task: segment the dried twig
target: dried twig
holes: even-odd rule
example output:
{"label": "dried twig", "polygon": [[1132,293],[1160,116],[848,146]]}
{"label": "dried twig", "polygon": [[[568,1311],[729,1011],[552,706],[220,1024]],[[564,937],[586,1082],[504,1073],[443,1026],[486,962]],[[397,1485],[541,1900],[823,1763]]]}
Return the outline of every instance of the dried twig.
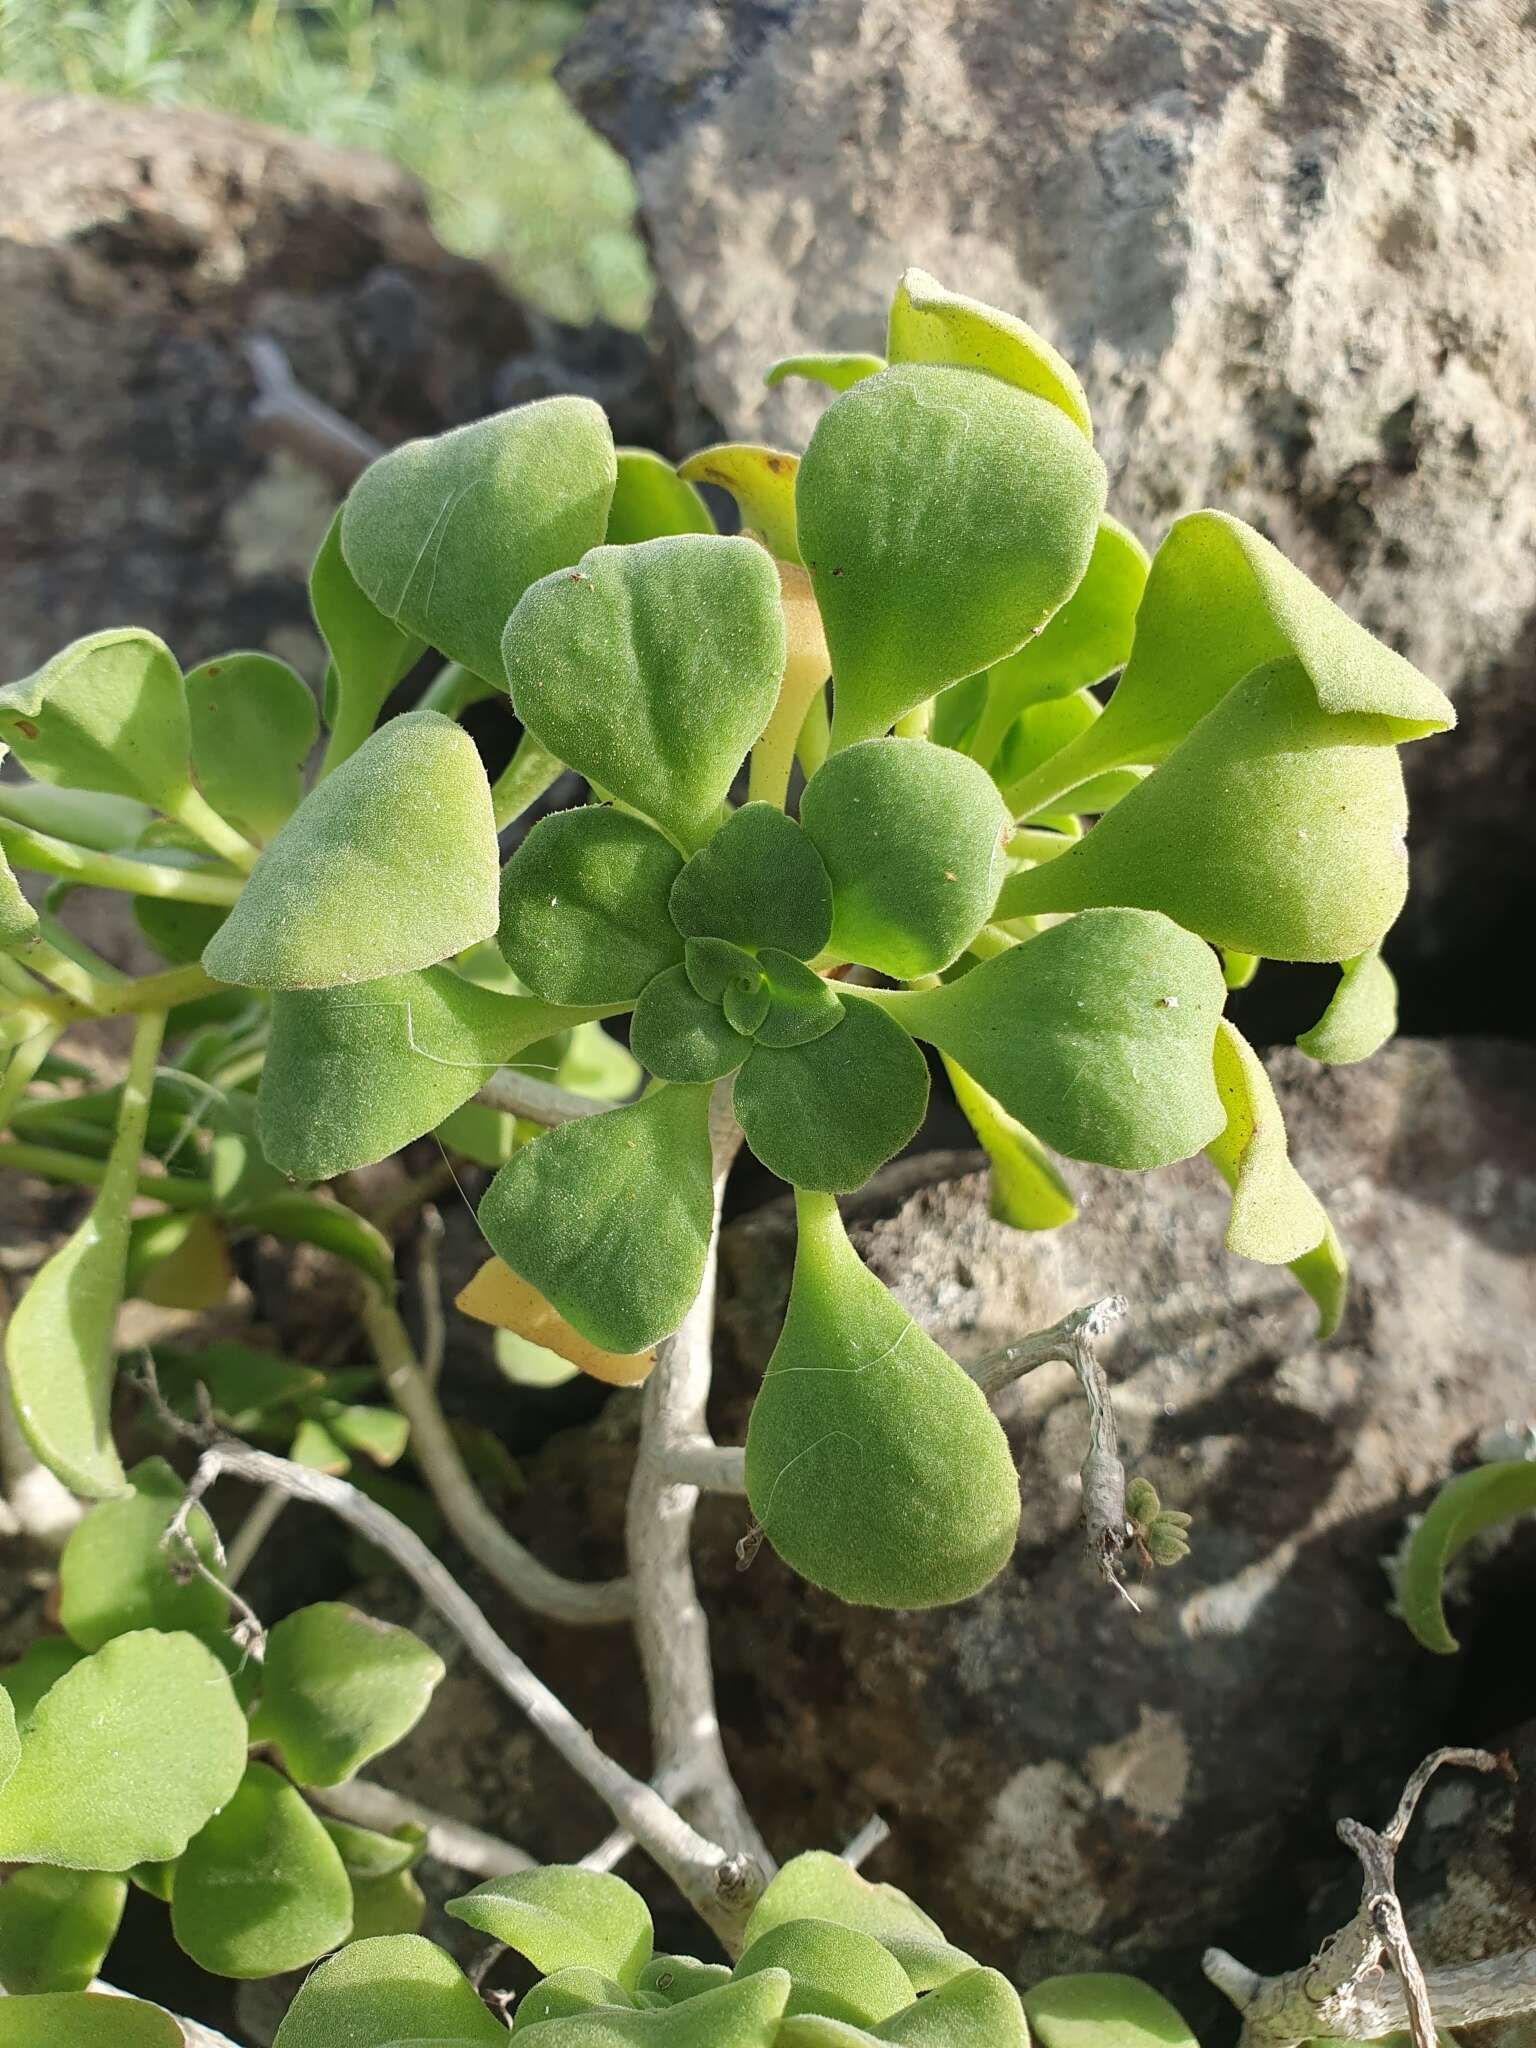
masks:
{"label": "dried twig", "polygon": [[1379,1833],[1350,1818],[1339,1821],[1337,1832],[1360,1860],[1363,1876],[1361,1904],[1354,1918],[1326,1942],[1309,1964],[1266,1979],[1220,1949],[1210,1949],[1204,1959],[1204,1973],[1243,2013],[1242,2048],[1285,2048],[1314,2037],[1367,2042],[1406,2028],[1418,2048],[1435,2048],[1437,2027],[1465,2026],[1536,2011],[1536,1948],[1511,1952],[1476,1963],[1424,1971],[1415,1955],[1396,1890],[1394,1863],[1425,1787],[1438,1769],[1451,1764],[1484,1772],[1509,1769],[1507,1760],[1476,1749],[1439,1749],[1412,1774],[1389,1826]]}
{"label": "dried twig", "polygon": [[410,1824],[425,1829],[427,1853],[445,1864],[483,1879],[501,1876],[535,1867],[535,1860],[519,1847],[372,1782],[354,1779],[331,1787],[309,1787],[310,1797],[343,1820],[386,1833]]}
{"label": "dried twig", "polygon": [[1137,1605],[1121,1579],[1119,1568],[1127,1541],[1126,1476],[1119,1454],[1117,1425],[1106,1378],[1093,1346],[1128,1313],[1125,1298],[1112,1294],[1071,1313],[1053,1326],[970,1363],[968,1370],[989,1399],[1034,1369],[1049,1362],[1065,1362],[1073,1368],[1086,1399],[1089,1413],[1089,1448],[1081,1469],[1086,1548],[1090,1565],[1134,1610]]}
{"label": "dried twig", "polygon": [[253,336],[245,343],[245,354],[258,391],[250,412],[253,437],[266,446],[292,452],[325,475],[336,486],[345,491],[383,451],[383,444],[299,386],[283,349],[268,336]]}
{"label": "dried twig", "polygon": [[892,1829],[882,1816],[877,1814],[872,1816],[841,1851],[841,1860],[856,1870],[860,1869],[865,1861],[890,1839]]}

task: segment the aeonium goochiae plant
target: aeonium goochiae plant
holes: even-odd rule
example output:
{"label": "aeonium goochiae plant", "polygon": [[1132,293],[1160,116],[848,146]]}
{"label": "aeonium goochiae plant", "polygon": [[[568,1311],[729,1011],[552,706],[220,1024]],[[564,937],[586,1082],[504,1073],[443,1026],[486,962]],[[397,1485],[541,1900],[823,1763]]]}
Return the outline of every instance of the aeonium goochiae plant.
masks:
{"label": "aeonium goochiae plant", "polygon": [[[1448,701],[1240,520],[1211,510],[1178,518],[1152,555],[1111,515],[1083,388],[1059,353],[1021,322],[908,271],[894,295],[886,356],[798,356],[768,374],[819,379],[833,394],[803,454],[729,443],[678,465],[614,444],[597,406],[546,399],[383,455],[355,484],[318,554],[310,594],[326,650],[323,757],[305,788],[320,719],[306,682],[270,655],[236,653],[189,671],[141,629],[96,633],[0,691],[0,735],[28,779],[0,783],[0,1164],[96,1190],[83,1221],[31,1280],[6,1335],[11,1400],[31,1454],[94,1507],[64,1558],[64,1642],[31,1654],[0,1749],[0,1857],[35,1867],[24,1909],[71,1930],[64,1973],[21,1983],[1,2025],[64,1998],[74,2042],[126,1879],[161,1887],[183,1946],[215,1971],[267,1975],[351,1944],[308,1980],[280,2043],[484,2040],[504,2028],[443,1955],[407,1932],[418,1843],[321,1816],[310,1798],[405,1732],[441,1671],[432,1653],[341,1608],[303,1611],[232,1656],[218,1546],[161,1460],[124,1470],[112,1433],[115,1315],[126,1290],[194,1298],[242,1232],[314,1241],[360,1269],[385,1384],[456,1530],[453,1450],[401,1336],[388,1239],[322,1188],[427,1136],[494,1173],[477,1209],[490,1256],[460,1305],[596,1377],[629,1386],[663,1370],[709,1286],[723,1177],[740,1142],[793,1189],[799,1236],[788,1311],[754,1406],[738,1476],[754,1529],[793,1571],[846,1601],[902,1610],[966,1600],[1004,1568],[1020,1522],[1019,1474],[981,1384],[933,1342],[855,1253],[837,1205],[915,1138],[929,1104],[931,1048],[991,1161],[994,1215],[1022,1231],[1056,1228],[1075,1213],[1058,1158],[1140,1171],[1205,1154],[1231,1190],[1230,1249],[1293,1270],[1330,1336],[1344,1311],[1346,1256],[1321,1206],[1292,1165],[1273,1087],[1223,1006],[1265,961],[1337,962],[1339,986],[1303,1049],[1334,1064],[1367,1058],[1395,1028],[1394,986],[1378,952],[1408,886],[1400,746],[1453,724]],[[1018,1994],[944,1942],[912,1903],[825,1857],[788,1864],[750,1913],[706,1909],[736,1967],[652,1957],[643,1905],[614,1877],[553,1869],[496,1881],[453,1909],[546,1973],[515,2021],[558,2043],[1004,2043],[1068,2032],[1152,1993],[1097,1977]],[[316,1376],[231,1346],[180,1365],[180,1410],[246,1433],[305,1432],[323,1472],[404,1453],[389,1411],[335,1396]],[[124,891],[165,971],[129,980],[85,948],[66,923],[74,890]],[[1114,1462],[1117,1529],[1146,1566],[1179,1561],[1189,1520]],[[132,1019],[126,1080],[93,1090],[58,1043],[78,1019]],[[491,782],[458,714],[505,691],[524,732],[509,767]],[[503,864],[497,837],[572,769],[588,800],[539,819]],[[104,1713],[146,1739],[98,1768],[115,1795],[81,1800]],[[428,651],[446,663],[414,709],[378,723],[385,701]],[[586,1621],[626,1613],[628,1594],[581,1588]],[[733,499],[742,531],[721,535],[702,484]],[[270,1473],[285,1461],[223,1449],[224,1470]],[[612,1802],[645,1841],[644,1786]]]}

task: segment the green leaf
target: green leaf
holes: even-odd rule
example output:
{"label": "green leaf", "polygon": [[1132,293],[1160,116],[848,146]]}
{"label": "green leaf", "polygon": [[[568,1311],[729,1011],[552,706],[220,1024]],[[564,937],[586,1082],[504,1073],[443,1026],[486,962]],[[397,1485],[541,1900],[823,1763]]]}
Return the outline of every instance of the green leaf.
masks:
{"label": "green leaf", "polygon": [[1161,762],[1252,670],[1283,657],[1294,657],[1307,675],[1318,712],[1325,717],[1382,719],[1386,744],[1412,740],[1455,725],[1455,713],[1443,695],[1412,666],[1352,620],[1252,528],[1227,514],[1200,510],[1176,521],[1155,555],[1139,613],[1131,655],[1103,720],[1039,776],[1039,796],[1027,799],[1030,807],[1108,767]]}
{"label": "green leaf", "polygon": [[759,537],[772,555],[779,560],[799,565],[801,559],[796,532],[796,482],[800,458],[793,453],[756,444],[717,444],[698,451],[679,465],[679,475],[695,484],[706,483],[724,491],[735,500],[744,530]]}
{"label": "green leaf", "polygon": [[643,1080],[640,1068],[628,1050],[594,1021],[574,1025],[554,1077],[558,1086],[603,1102],[619,1103],[633,1097]]}
{"label": "green leaf", "polygon": [[[1086,690],[1023,708],[1003,736],[991,770],[1003,793],[1005,805],[1013,815],[1008,800],[1014,788],[1025,784],[1026,778],[1038,764],[1053,757],[1083,731],[1092,726],[1102,712],[1097,700]],[[1077,803],[1075,791],[1061,801],[1063,810]]]}
{"label": "green leaf", "polygon": [[891,1885],[871,1883],[841,1857],[814,1850],[795,1856],[780,1868],[755,1905],[744,1930],[743,1945],[748,1949],[767,1932],[789,1922],[810,1919],[828,1921],[879,1938],[889,1935],[907,1935],[930,1940],[942,1940],[941,1929],[903,1892]]}
{"label": "green leaf", "polygon": [[16,1712],[9,1691],[0,1688],[0,1787],[4,1786],[13,1774],[21,1754]]}
{"label": "green leaf", "polygon": [[1341,1323],[1348,1298],[1349,1261],[1331,1221],[1319,1246],[1290,1262],[1290,1271],[1317,1306],[1320,1315],[1315,1338],[1324,1343],[1336,1333]]}
{"label": "green leaf", "polygon": [[990,915],[1003,873],[1003,846],[1012,823],[987,773],[961,754],[922,740],[882,737],[834,753],[805,787],[800,818],[831,876],[834,907],[831,948],[837,954],[903,979],[935,972],[955,959]]}
{"label": "green leaf", "polygon": [[759,1042],[735,1083],[735,1109],[752,1151],[774,1174],[796,1186],[830,1193],[851,1192],[916,1136],[926,1111],[930,1083],[925,1059],[904,1030],[869,1004],[851,999],[835,1029],[808,1041],[780,1049]]}
{"label": "green leaf", "polygon": [[0,1860],[49,1862],[66,1868],[117,1871],[179,1856],[192,1836],[230,1799],[244,1771],[248,1729],[224,1671],[208,1649],[189,1635],[144,1631],[117,1637],[59,1678],[37,1707],[15,1771],[0,1793]]}
{"label": "green leaf", "polygon": [[185,2037],[179,2023],[163,2009],[140,2001],[114,1995],[81,1992],[45,1994],[8,2000],[0,2010],[0,2039],[7,2048],[184,2048]]}
{"label": "green leaf", "polygon": [[901,1964],[917,1996],[938,1988],[978,1967],[973,1957],[941,1939],[898,1933],[885,1933],[879,1937]]}
{"label": "green leaf", "polygon": [[259,843],[271,839],[301,799],[303,768],[318,733],[318,714],[309,688],[288,664],[263,653],[236,652],[188,671],[185,682],[191,736],[191,759],[197,783],[214,809]]}
{"label": "green leaf", "polygon": [[169,650],[156,636],[136,628],[101,632],[73,642],[33,675],[0,688],[0,739],[9,744],[22,766],[40,781],[134,799],[174,814],[190,789],[190,732],[181,672]]}
{"label": "green leaf", "polygon": [[762,990],[762,1011],[766,1011],[768,999],[760,965],[755,955],[725,940],[706,938],[689,939],[685,946],[685,964],[690,983],[697,994],[711,1002],[721,1003],[731,989],[744,996]]}
{"label": "green leaf", "polygon": [[833,920],[832,884],[816,848],[805,831],[772,803],[750,802],[734,813],[680,872],[669,894],[671,919],[685,938],[711,937],[750,947],[772,947],[806,961],[826,947]]}
{"label": "green leaf", "polygon": [[444,1148],[493,1171],[508,1162],[520,1143],[516,1116],[472,1101],[460,1106],[434,1128],[434,1135]]}
{"label": "green leaf", "polygon": [[421,655],[426,642],[396,625],[361,591],[341,551],[342,510],[337,510],[311,570],[309,585],[311,609],[332,658],[326,681],[326,721],[334,730],[325,765],[332,769],[366,739],[391,691]]}
{"label": "green leaf", "polygon": [[[31,938],[38,929],[38,912],[23,894],[2,848],[0,848],[0,954],[11,952]],[[0,745],[0,760],[6,750]]]}
{"label": "green leaf", "polygon": [[538,742],[607,792],[657,822],[683,849],[694,849],[707,837],[742,759],[773,713],[785,660],[785,629],[776,569],[762,548],[743,538],[682,534],[625,548],[594,548],[575,569],[550,575],[527,592],[508,621],[502,649],[515,710]]}
{"label": "green leaf", "polygon": [[924,270],[909,267],[898,283],[889,316],[888,353],[892,362],[952,365],[993,375],[1058,407],[1092,441],[1092,424],[1086,396],[1074,371],[1056,349],[1023,321],[961,294],[948,291]]}
{"label": "green leaf", "polygon": [[231,1801],[194,1837],[177,1865],[172,1894],[172,1929],[178,1944],[200,1967],[221,1976],[252,1980],[302,1967],[346,1940],[353,1924],[352,1888],[341,1858],[322,1825],[295,1788],[269,1766],[252,1761]]}
{"label": "green leaf", "polygon": [[1224,980],[1230,990],[1240,990],[1250,985],[1255,977],[1261,962],[1258,956],[1233,949],[1222,949],[1222,960]]}
{"label": "green leaf", "polygon": [[906,992],[849,991],[847,1001],[878,1004],[965,1069],[981,1087],[1058,1153],[1120,1168],[1149,1168],[1194,1155],[1221,1133],[1227,1119],[1212,1074],[1212,1047],[1226,992],[1214,953],[1169,920],[1142,911],[1101,910],[1062,923],[934,990]]}
{"label": "green leaf", "polygon": [[632,1992],[654,1948],[651,1914],[639,1894],[617,1876],[570,1866],[549,1866],[491,1880],[447,1904],[446,1912],[525,1956],[543,1976],[575,1966],[597,1971]]}
{"label": "green leaf", "polygon": [[304,1981],[277,2031],[273,2048],[408,2048],[408,2044],[462,2044],[462,2048],[504,2048],[508,2031],[481,2001],[450,1956],[420,1936],[404,1935],[356,1941],[319,1965]]}
{"label": "green leaf", "polygon": [[1018,1993],[1005,1977],[990,1969],[977,1969],[956,1977],[896,2015],[877,2030],[877,2039],[909,2048],[1030,2048],[1030,2034]]}
{"label": "green leaf", "polygon": [[409,1870],[382,1877],[354,1879],[352,1883],[352,1940],[414,1933],[419,1930],[426,1913],[426,1896]]}
{"label": "green leaf", "polygon": [[[795,956],[765,947],[759,957],[766,1003],[752,1028],[758,1044],[767,1048],[797,1047],[822,1037],[839,1027],[847,1013],[833,986]],[[757,1003],[728,989],[724,1000],[728,1017],[733,1014],[733,998],[755,1011]]]}
{"label": "green leaf", "polygon": [[1024,1994],[1023,2005],[1031,2032],[1041,2048],[1197,2048],[1194,2035],[1175,2008],[1148,1986],[1127,1975],[1090,1973],[1044,1979]]}
{"label": "green leaf", "polygon": [[849,1602],[901,1610],[962,1601],[986,1585],[1011,1557],[1020,1514],[1018,1484],[1007,1439],[974,1382],[928,1337],[855,1255],[830,1197],[797,1195],[799,1241],[788,1313],[751,1416],[746,1448],[746,1482],[752,1510],[774,1548],[794,1571]]}
{"label": "green leaf", "polygon": [[681,940],[667,912],[668,895],[684,866],[681,857],[668,841],[640,819],[606,806],[590,806],[551,815],[537,822],[502,872],[497,942],[506,962],[528,989],[553,1002],[577,1004],[632,1004],[653,976],[682,960]]}
{"label": "green leaf", "polygon": [[1382,715],[1324,712],[1303,665],[1287,658],[1254,669],[1230,689],[1170,757],[1062,857],[1010,878],[998,899],[999,918],[1112,904],[1161,910],[1217,945],[1274,959],[1320,961],[1351,958],[1377,943],[1401,910],[1407,889],[1406,804],[1393,722]]}
{"label": "green leaf", "polygon": [[635,1056],[649,1072],[665,1082],[709,1083],[737,1069],[752,1050],[751,1040],[735,1030],[720,1007],[697,994],[682,964],[657,975],[644,989],[632,1017],[630,1043]]}
{"label": "green leaf", "polygon": [[588,1009],[565,1008],[483,989],[448,968],[432,968],[355,987],[279,994],[273,999],[271,1036],[258,1094],[258,1128],[263,1149],[273,1166],[299,1180],[321,1181],[387,1157],[437,1125],[529,1046],[592,1015]]}
{"label": "green leaf", "polygon": [[1088,565],[1106,492],[1104,469],[1083,435],[1049,402],[972,371],[920,364],[895,367],[858,384],[827,408],[811,437],[796,484],[801,548],[820,605],[835,676],[833,746],[877,735],[936,692],[1018,650],[1072,593]]}
{"label": "green leaf", "polygon": [[648,450],[628,447],[617,449],[617,479],[603,539],[607,545],[625,545],[673,534],[716,532],[715,523],[701,495],[668,461]]}
{"label": "green leaf", "polygon": [[524,2031],[549,2020],[567,2018],[609,2008],[630,2011],[637,2009],[637,1999],[621,1985],[598,1970],[581,1966],[566,1966],[544,1977],[519,2000],[513,2021],[513,2032]]}
{"label": "green leaf", "polygon": [[351,1878],[364,1880],[390,1877],[407,1870],[419,1860],[425,1847],[426,1837],[422,1829],[409,1824],[392,1833],[386,1833],[325,1816],[321,1822]]}
{"label": "green leaf", "polygon": [[602,539],[615,486],[616,457],[602,409],[584,398],[561,396],[519,407],[437,436],[408,443],[377,460],[355,484],[342,511],[340,534],[345,561],[362,590],[384,615],[482,677],[499,681],[501,636],[508,617],[529,585],[574,561]]}
{"label": "green leaf", "polygon": [[[726,1018],[734,1030],[747,1039],[754,1039],[767,1018],[774,999],[762,968],[755,963],[750,976],[743,975],[724,990],[720,1003]],[[690,945],[720,943],[711,941],[689,941]],[[802,1031],[794,1042],[813,1034]],[[841,1005],[837,1004],[837,1014],[841,1015]]]}
{"label": "green leaf", "polygon": [[1011,1116],[954,1061],[944,1055],[944,1065],[959,1106],[987,1154],[990,1162],[990,1212],[994,1219],[1019,1230],[1050,1231],[1074,1220],[1078,1212],[1074,1197],[1049,1156],[1027,1128]]}
{"label": "green leaf", "polygon": [[345,1782],[371,1757],[399,1741],[418,1722],[445,1670],[441,1658],[413,1633],[333,1601],[305,1607],[277,1623],[268,1634],[262,1698],[252,1725],[254,1739],[277,1744],[288,1772],[301,1784],[327,1786]]}
{"label": "green leaf", "polygon": [[1341,964],[1341,979],[1320,1021],[1297,1039],[1298,1047],[1310,1057],[1330,1066],[1352,1064],[1372,1057],[1395,1033],[1397,1026],[1397,986],[1393,974],[1380,957],[1379,946]]}
{"label": "green leaf", "polygon": [[752,1940],[734,1968],[737,1982],[764,1970],[786,1970],[793,1982],[785,2017],[812,2011],[862,2026],[875,2026],[910,2003],[910,1985],[900,1965],[873,1936],[841,1924],[818,1918],[804,1918],[777,1924]]}
{"label": "green leaf", "polygon": [[234,1280],[226,1236],[219,1223],[205,1211],[141,1216],[131,1220],[124,1294],[163,1307],[199,1312],[217,1307],[227,1297]]}
{"label": "green leaf", "polygon": [[331,1434],[348,1450],[382,1467],[393,1465],[403,1456],[409,1442],[410,1426],[406,1418],[394,1409],[357,1404],[326,1404],[323,1419]]}
{"label": "green leaf", "polygon": [[1205,1149],[1232,1191],[1232,1210],[1224,1241],[1231,1252],[1271,1264],[1289,1264],[1322,1243],[1329,1223],[1324,1209],[1290,1161],[1283,1115],[1263,1063],[1234,1026],[1223,1018],[1217,1029],[1214,1054],[1215,1079],[1228,1116],[1224,1131]]}
{"label": "green leaf", "polygon": [[689,1956],[659,1954],[652,1957],[640,1973],[636,1988],[639,1993],[650,1993],[670,2005],[683,2003],[708,1991],[716,1990],[731,1981],[731,1969],[725,1964],[702,1963]]}
{"label": "green leaf", "polygon": [[[24,1732],[30,1725],[38,1704],[59,1678],[81,1661],[84,1654],[77,1646],[63,1637],[48,1636],[34,1640],[14,1663],[0,1670],[0,1686],[9,1699],[14,1726]],[[0,1783],[14,1766],[17,1750],[12,1749],[7,1764],[4,1733],[0,1731]]]}
{"label": "green leaf", "polygon": [[1101,519],[1087,567],[1075,591],[1033,640],[990,670],[985,678],[985,708],[970,750],[982,764],[990,767],[1002,738],[1015,719],[1030,706],[1073,694],[1102,680],[1124,665],[1131,651],[1137,613],[1147,582],[1149,559],[1143,546],[1129,530],[1107,515]]}
{"label": "green leaf", "polygon": [[[185,1484],[162,1458],[152,1456],[128,1473],[131,1494],[96,1505],[71,1533],[62,1554],[59,1571],[59,1619],[67,1632],[85,1651],[94,1651],[113,1638],[135,1630],[155,1629],[207,1636],[222,1634],[228,1619],[228,1604],[218,1587],[199,1576],[186,1576],[178,1583],[177,1557],[163,1548],[161,1540],[184,1500]],[[206,1568],[216,1569],[217,1537],[200,1507],[191,1516],[187,1529]]]}
{"label": "green leaf", "polygon": [[498,922],[498,855],[489,784],[471,738],[453,722],[429,710],[392,719],[309,794],[259,859],[240,897],[203,956],[207,972],[220,981],[274,990],[321,988],[362,982],[429,966],[495,933]]}
{"label": "green leaf", "polygon": [[538,2048],[659,2048],[776,2048],[781,2020],[790,1995],[790,1981],[783,1971],[768,1970],[750,1978],[702,1993],[676,2006],[644,2011],[602,2007],[537,2022]]}
{"label": "green leaf", "polygon": [[[117,1932],[126,1899],[128,1880],[115,1874],[62,1870],[34,1865],[14,1872],[0,1887],[0,1987],[12,1995],[85,1991],[94,1979]],[[5,2008],[0,2008],[0,2039],[5,2038]]]}
{"label": "green leaf", "polygon": [[[36,782],[0,782],[0,821],[13,822],[78,847],[110,852],[134,847],[151,821],[151,808],[137,800]],[[0,744],[0,760],[7,750]]]}
{"label": "green leaf", "polygon": [[479,1206],[479,1223],[494,1252],[537,1289],[588,1341],[610,1352],[642,1352],[677,1327],[696,1296],[702,1278],[713,1218],[708,1088],[663,1086],[627,1107],[572,1121],[533,1140],[499,1172]]}
{"label": "green leaf", "polygon": [[804,379],[819,383],[840,394],[862,379],[888,367],[886,359],[878,355],[856,352],[825,352],[790,356],[777,361],[765,372],[764,384],[771,388],[789,379]]}
{"label": "green leaf", "polygon": [[1424,1648],[1446,1656],[1460,1648],[1447,1624],[1443,1606],[1445,1574],[1451,1561],[1466,1544],[1485,1529],[1536,1508],[1536,1463],[1517,1459],[1485,1465],[1452,1478],[1439,1492],[1410,1538],[1398,1581],[1397,1606],[1408,1627]]}
{"label": "green leaf", "polygon": [[349,1262],[386,1293],[394,1286],[393,1256],[389,1240],[367,1218],[333,1201],[314,1195],[296,1193],[277,1197],[243,1210],[237,1220],[242,1229],[268,1232],[290,1242],[311,1244]]}

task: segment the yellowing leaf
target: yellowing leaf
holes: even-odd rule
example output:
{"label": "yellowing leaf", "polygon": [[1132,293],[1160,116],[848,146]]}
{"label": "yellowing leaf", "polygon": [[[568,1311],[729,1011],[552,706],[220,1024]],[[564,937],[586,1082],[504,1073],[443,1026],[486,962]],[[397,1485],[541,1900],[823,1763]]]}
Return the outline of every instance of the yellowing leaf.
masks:
{"label": "yellowing leaf", "polygon": [[487,1260],[456,1298],[455,1306],[463,1313],[499,1329],[509,1331],[565,1359],[583,1373],[613,1386],[630,1386],[644,1381],[654,1364],[654,1349],[628,1355],[602,1350],[577,1332],[534,1287],[494,1256]]}

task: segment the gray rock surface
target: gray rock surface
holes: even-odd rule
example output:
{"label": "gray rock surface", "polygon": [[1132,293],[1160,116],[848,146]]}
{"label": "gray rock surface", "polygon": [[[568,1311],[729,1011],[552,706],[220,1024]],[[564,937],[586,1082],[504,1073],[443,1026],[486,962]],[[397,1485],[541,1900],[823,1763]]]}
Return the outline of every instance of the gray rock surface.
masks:
{"label": "gray rock surface", "polygon": [[0,88],[0,385],[0,611],[6,622],[5,676],[23,675],[75,635],[128,621],[154,628],[189,663],[235,647],[265,647],[317,672],[304,580],[338,492],[294,456],[265,454],[249,432],[253,382],[242,344],[256,333],[275,338],[308,389],[387,444],[560,388],[590,389],[613,406],[630,437],[651,438],[657,398],[642,345],[602,329],[580,339],[533,319],[484,267],[449,255],[432,235],[420,186],[388,163],[213,115],[24,96]]}
{"label": "gray rock surface", "polygon": [[800,446],[823,400],[806,384],[763,391],[765,365],[805,346],[880,348],[890,286],[907,262],[1024,315],[1059,343],[1085,377],[1112,480],[1111,507],[1154,543],[1177,512],[1212,502],[1256,522],[1355,614],[1457,694],[1465,724],[1456,743],[1409,751],[1419,872],[1396,954],[1413,971],[1416,1029],[1470,1029],[1513,1020],[1497,989],[1461,988],[1487,942],[1536,885],[1536,846],[1525,826],[1536,789],[1536,292],[1536,183],[1529,158],[1536,29],[1522,0],[1071,0],[605,0],[565,62],[564,81],[634,164],[681,381],[726,432]]}

